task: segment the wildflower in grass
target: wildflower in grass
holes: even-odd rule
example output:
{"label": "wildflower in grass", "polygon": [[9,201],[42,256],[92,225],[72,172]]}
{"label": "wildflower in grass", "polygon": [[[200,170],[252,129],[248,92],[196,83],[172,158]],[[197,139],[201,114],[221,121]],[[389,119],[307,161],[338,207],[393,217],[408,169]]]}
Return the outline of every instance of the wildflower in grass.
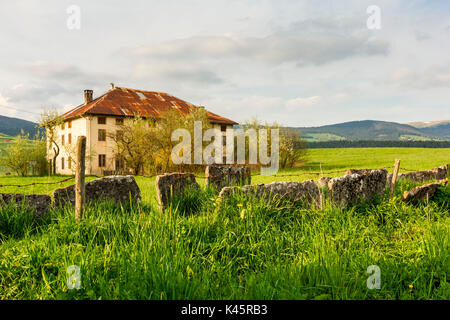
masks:
{"label": "wildflower in grass", "polygon": [[190,266],[188,265],[186,269],[186,271],[188,279],[192,278],[191,277],[194,273]]}
{"label": "wildflower in grass", "polygon": [[236,207],[240,208],[244,205],[241,203],[240,203],[236,205],[238,206]]}
{"label": "wildflower in grass", "polygon": [[413,285],[411,283],[409,286],[409,289],[413,290],[411,289],[413,289]]}

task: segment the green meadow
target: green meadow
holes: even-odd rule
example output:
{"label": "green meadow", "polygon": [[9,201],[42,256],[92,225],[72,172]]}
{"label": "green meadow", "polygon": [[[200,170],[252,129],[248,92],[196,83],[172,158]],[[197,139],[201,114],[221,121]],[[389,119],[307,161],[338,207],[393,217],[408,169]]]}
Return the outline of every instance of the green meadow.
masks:
{"label": "green meadow", "polygon": [[[75,224],[73,208],[55,210],[37,221],[26,210],[9,207],[0,210],[0,299],[450,299],[450,187],[440,187],[434,199],[420,203],[408,204],[398,201],[402,193],[418,184],[408,181],[399,181],[393,200],[381,199],[374,203],[340,209],[325,200],[324,208],[313,208],[300,203],[265,201],[237,196],[221,203],[215,202],[216,194],[208,189],[187,192],[173,201],[173,205],[163,214],[157,207],[153,177],[135,177],[142,193],[142,204],[120,205],[110,202],[88,204],[83,221]],[[254,176],[251,183],[265,183],[277,181],[316,179],[322,176],[340,176],[348,168],[386,168],[392,172],[395,158],[401,158],[401,168],[416,170],[427,169],[449,163],[450,149],[373,148],[369,149],[308,149],[306,162],[300,167],[280,171],[277,176]],[[5,187],[3,185],[57,182],[68,177],[30,177],[0,176],[0,192],[49,193],[55,188],[71,184],[74,180],[55,185],[42,184],[24,187]],[[367,288],[368,269],[373,264],[380,268],[381,289]],[[68,289],[67,282],[70,276],[67,271],[73,264],[80,268],[80,289]],[[203,179],[197,178],[203,187]]]}

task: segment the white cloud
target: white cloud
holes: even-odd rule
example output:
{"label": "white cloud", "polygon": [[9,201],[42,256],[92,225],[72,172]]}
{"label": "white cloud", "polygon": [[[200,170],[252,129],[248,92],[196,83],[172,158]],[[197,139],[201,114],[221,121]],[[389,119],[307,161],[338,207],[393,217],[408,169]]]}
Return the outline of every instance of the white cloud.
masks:
{"label": "white cloud", "polygon": [[256,116],[262,120],[305,126],[369,118],[403,121],[405,115],[391,114],[401,106],[409,108],[408,121],[450,117],[448,103],[450,99],[448,57],[450,49],[449,33],[444,31],[448,24],[442,5],[424,7],[424,1],[394,0],[378,0],[382,11],[382,30],[366,30],[368,0],[328,1],[258,1],[200,0],[187,3],[177,3],[141,1],[133,6],[118,2],[113,5],[103,0],[79,3],[82,8],[82,26],[78,32],[66,30],[65,4],[55,0],[38,5],[31,1],[25,1],[4,3],[5,10],[0,11],[0,37],[7,45],[0,50],[0,91],[9,104],[21,109],[37,112],[43,107],[75,106],[83,101],[83,89],[93,89],[95,97],[108,90],[110,81],[119,86],[165,91],[195,104],[203,104],[214,112],[239,121]]}
{"label": "white cloud", "polygon": [[311,96],[313,97],[304,98],[298,97],[300,98],[291,99],[285,102],[286,109],[291,111],[303,108],[309,109],[308,108],[313,106],[319,103],[321,99],[319,96]]}
{"label": "white cloud", "polygon": [[294,24],[287,30],[274,33],[264,37],[198,36],[156,44],[140,46],[129,50],[124,50],[124,52],[136,58],[164,61],[219,61],[241,59],[250,62],[261,62],[271,65],[277,65],[291,62],[300,66],[312,64],[318,65],[360,55],[387,55],[390,45],[385,41],[370,38],[370,33],[354,21],[324,19],[317,21],[308,20]]}
{"label": "white cloud", "polygon": [[11,105],[8,98],[4,96],[0,93],[0,114],[3,115],[11,117],[16,117],[18,114],[17,110],[13,109],[13,105]]}
{"label": "white cloud", "polygon": [[416,70],[409,68],[404,67],[398,69],[394,71],[388,80],[388,82],[405,87],[419,89],[433,89],[441,87],[446,87],[450,86],[450,64],[446,65],[438,66],[433,66],[426,68],[423,70]]}

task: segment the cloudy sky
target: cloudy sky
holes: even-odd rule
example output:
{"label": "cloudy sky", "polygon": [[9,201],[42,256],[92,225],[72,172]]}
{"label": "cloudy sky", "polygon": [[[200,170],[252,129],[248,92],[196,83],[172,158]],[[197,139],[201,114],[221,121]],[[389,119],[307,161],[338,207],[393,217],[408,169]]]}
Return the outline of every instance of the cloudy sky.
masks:
{"label": "cloudy sky", "polygon": [[[23,1],[1,1],[0,8],[0,114],[37,121],[42,108],[57,108],[63,112],[83,102],[83,89],[94,89],[94,97],[105,93],[112,81],[118,86],[156,91],[163,91],[237,121],[243,121],[255,117],[261,120],[292,126],[313,126],[347,121],[371,119],[401,122],[443,120],[450,120],[450,1],[402,0],[331,0],[311,1],[264,0],[131,1],[93,1],[71,0]],[[366,10],[372,4],[381,9],[381,29],[369,29],[366,22],[371,15]],[[66,12],[72,4],[80,8],[80,28],[71,29],[74,11]]]}

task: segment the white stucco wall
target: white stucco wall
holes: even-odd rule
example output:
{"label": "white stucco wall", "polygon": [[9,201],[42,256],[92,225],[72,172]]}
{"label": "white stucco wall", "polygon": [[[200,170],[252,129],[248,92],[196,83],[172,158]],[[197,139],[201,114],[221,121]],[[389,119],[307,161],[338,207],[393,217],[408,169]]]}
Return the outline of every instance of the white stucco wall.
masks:
{"label": "white stucco wall", "polygon": [[[86,155],[87,159],[86,164],[86,174],[98,175],[102,175],[104,171],[115,171],[115,143],[108,135],[114,133],[120,130],[120,125],[116,125],[116,121],[117,117],[110,117],[106,116],[106,124],[98,124],[98,116],[87,116],[72,120],[72,127],[68,129],[68,121],[65,122],[64,130],[59,126],[56,131],[58,144],[60,147],[60,154],[58,157],[56,165],[56,172],[59,174],[74,174],[76,167],[74,160],[76,156],[75,150],[77,138],[82,135],[87,136]],[[106,141],[98,141],[98,129],[106,129]],[[106,155],[106,167],[99,167],[99,157],[100,153]],[[72,143],[68,145],[68,136],[69,132],[72,136]],[[69,170],[68,161],[69,157],[72,157],[72,165]],[[61,141],[62,134],[65,138],[65,146],[62,146]],[[220,130],[221,125],[215,124],[212,126]],[[63,157],[65,164],[64,169],[62,169],[62,161]],[[48,159],[52,158],[50,150]],[[124,122],[131,120],[125,117]],[[232,126],[227,126],[227,128],[232,128]]]}

